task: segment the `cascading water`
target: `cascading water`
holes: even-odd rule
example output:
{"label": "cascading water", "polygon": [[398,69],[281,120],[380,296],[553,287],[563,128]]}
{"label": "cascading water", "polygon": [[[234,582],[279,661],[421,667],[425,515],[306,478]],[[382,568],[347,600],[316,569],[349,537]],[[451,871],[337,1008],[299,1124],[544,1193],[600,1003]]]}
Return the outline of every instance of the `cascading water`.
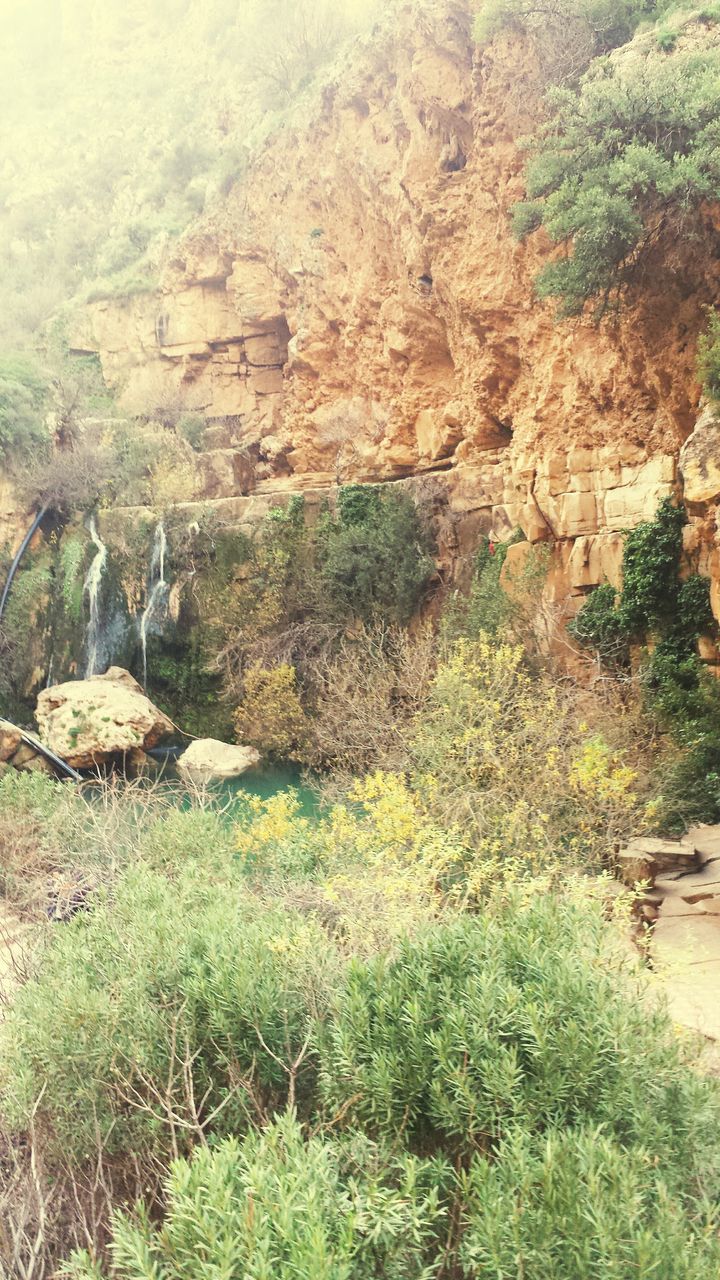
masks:
{"label": "cascading water", "polygon": [[107,548],[99,536],[94,516],[89,519],[87,527],[92,542],[96,549],[96,553],[90,565],[84,582],[83,591],[88,600],[89,615],[86,634],[86,678],[97,674],[99,648],[101,636],[100,589],[107,561]]}
{"label": "cascading water", "polygon": [[165,558],[168,540],[161,520],[156,527],[153,543],[148,584],[147,603],[140,622],[140,634],[143,668],[143,688],[147,690],[147,639],[149,626],[164,604],[168,585],[165,580]]}

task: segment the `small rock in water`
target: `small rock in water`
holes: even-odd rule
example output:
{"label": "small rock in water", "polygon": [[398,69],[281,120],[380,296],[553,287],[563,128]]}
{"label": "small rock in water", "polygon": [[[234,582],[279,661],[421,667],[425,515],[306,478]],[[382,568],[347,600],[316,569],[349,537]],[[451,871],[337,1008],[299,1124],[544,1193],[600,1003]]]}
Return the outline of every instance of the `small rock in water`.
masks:
{"label": "small rock in water", "polygon": [[215,739],[200,739],[193,742],[177,760],[177,767],[181,775],[195,782],[206,782],[215,779],[227,779],[240,776],[260,763],[260,753],[252,747],[230,745]]}

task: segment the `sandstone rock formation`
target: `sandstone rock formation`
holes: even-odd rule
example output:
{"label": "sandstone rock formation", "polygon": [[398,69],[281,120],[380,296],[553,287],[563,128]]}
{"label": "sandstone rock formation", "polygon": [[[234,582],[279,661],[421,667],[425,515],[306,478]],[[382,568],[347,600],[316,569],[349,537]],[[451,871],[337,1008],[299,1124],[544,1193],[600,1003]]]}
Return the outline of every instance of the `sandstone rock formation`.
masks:
{"label": "sandstone rock formation", "polygon": [[[682,254],[656,286],[652,270],[633,308],[599,328],[591,318],[557,322],[551,305],[536,301],[532,280],[550,246],[514,242],[508,212],[523,191],[521,138],[532,132],[541,111],[541,88],[532,50],[516,32],[502,35],[485,51],[473,44],[471,0],[411,0],[352,49],[266,144],[243,181],[174,246],[156,292],[93,303],[78,321],[75,343],[100,354],[105,374],[131,410],[178,402],[209,417],[208,497],[227,498],[251,491],[303,490],[352,479],[383,480],[435,472],[442,480],[452,518],[501,537],[520,525],[529,539],[555,544],[555,592],[576,597],[619,572],[622,530],[654,514],[659,499],[678,488],[678,452],[697,421],[696,336],[704,322],[702,291],[686,288]],[[695,538],[703,571],[714,573],[714,528],[705,523]],[[707,296],[716,288],[720,262],[706,263]],[[252,476],[237,457],[252,458]],[[689,445],[682,471],[692,472]]]}
{"label": "sandstone rock formation", "polygon": [[177,760],[177,768],[181,775],[195,782],[200,783],[237,777],[258,766],[261,758],[259,752],[252,747],[231,745],[214,739],[200,739],[193,742]]}
{"label": "sandstone rock formation", "polygon": [[20,748],[22,739],[20,732],[12,725],[7,722],[0,720],[0,764],[10,760]]}
{"label": "sandstone rock formation", "polygon": [[693,430],[680,451],[679,466],[685,502],[692,504],[705,504],[720,498],[720,418],[717,408],[711,405],[704,408],[694,426]]}
{"label": "sandstone rock formation", "polygon": [[113,666],[103,675],[51,687],[41,692],[38,699],[36,715],[41,741],[75,768],[89,768],[136,749],[148,750],[173,732],[173,724],[145,695],[140,686],[127,671]]}

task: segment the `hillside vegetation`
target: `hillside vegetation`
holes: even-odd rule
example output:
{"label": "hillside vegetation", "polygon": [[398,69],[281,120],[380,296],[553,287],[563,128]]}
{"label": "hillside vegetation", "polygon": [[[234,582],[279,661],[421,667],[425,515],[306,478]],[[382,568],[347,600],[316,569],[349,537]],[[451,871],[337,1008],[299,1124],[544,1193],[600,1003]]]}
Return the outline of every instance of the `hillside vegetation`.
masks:
{"label": "hillside vegetation", "polygon": [[4,153],[0,179],[0,350],[37,344],[42,326],[60,305],[83,290],[131,292],[152,282],[166,246],[193,218],[243,174],[250,154],[310,85],[314,75],[352,33],[371,24],[374,7],[354,0],[302,0],[296,4],[285,0],[176,0],[101,4],[91,0],[4,0],[0,6],[5,35],[0,52],[0,109],[3,119]]}
{"label": "hillside vegetation", "polygon": [[[346,0],[128,0],[0,1],[9,37],[0,54],[0,109],[10,128],[0,187],[0,468],[28,508],[48,507],[51,519],[22,564],[0,630],[0,709],[26,716],[28,690],[82,670],[92,609],[127,646],[128,662],[186,734],[233,736],[304,781],[261,798],[160,778],[141,749],[116,758],[117,772],[63,785],[12,749],[0,772],[0,1272],[12,1280],[716,1280],[720,1272],[720,1087],[693,1038],[672,1024],[647,960],[654,905],[643,885],[627,892],[617,878],[629,837],[683,832],[691,821],[720,821],[720,687],[698,654],[718,641],[707,579],[692,571],[683,502],[673,495],[622,537],[622,586],[591,590],[569,629],[546,588],[553,548],[505,525],[498,544],[478,499],[469,536],[430,478],[253,495],[233,524],[222,501],[193,502],[207,422],[175,405],[155,420],[118,418],[95,361],[68,354],[63,307],[72,298],[132,293],[154,279],[172,238],[240,181],[253,151],[296,108],[342,41],[370,25],[374,7]],[[671,271],[673,241],[712,232],[711,205],[720,192],[720,83],[715,10],[686,14],[648,0],[490,0],[478,6],[473,49],[467,9],[458,13],[469,60],[510,29],[535,48],[545,90],[514,228],[548,246],[536,289],[566,316],[623,305],[649,261]],[[720,324],[711,316],[699,363],[709,394],[720,395]],[[42,671],[33,642],[50,634],[56,673]],[[440,286],[422,274],[423,299]]]}

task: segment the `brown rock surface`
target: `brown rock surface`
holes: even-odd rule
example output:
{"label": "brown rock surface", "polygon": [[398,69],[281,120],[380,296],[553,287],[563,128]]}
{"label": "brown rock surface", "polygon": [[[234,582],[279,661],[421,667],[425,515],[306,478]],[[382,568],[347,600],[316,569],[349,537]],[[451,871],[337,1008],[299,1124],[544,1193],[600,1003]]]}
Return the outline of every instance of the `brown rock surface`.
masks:
{"label": "brown rock surface", "polygon": [[[600,581],[619,581],[622,531],[655,513],[659,499],[677,490],[679,450],[696,422],[695,338],[705,322],[702,296],[683,284],[684,261],[655,285],[652,270],[634,307],[598,328],[591,317],[557,323],[552,305],[536,301],[532,280],[550,248],[539,236],[520,246],[511,235],[507,213],[523,192],[524,154],[517,143],[536,126],[540,111],[539,81],[532,52],[517,33],[500,36],[484,51],[473,44],[471,0],[410,0],[353,48],[299,104],[251,163],[247,179],[211,209],[171,250],[157,292],[95,303],[85,313],[74,339],[83,350],[99,349],[105,373],[131,409],[180,402],[212,419],[202,469],[203,496],[220,500],[261,488],[308,489],[350,479],[386,479],[442,469],[451,511],[500,538],[519,525],[530,539],[556,542],[555,595],[581,595]],[[720,552],[709,517],[701,539],[701,570],[720,580]],[[682,464],[696,493],[695,445],[688,444]],[[714,258],[704,273],[710,290],[720,269]]]}
{"label": "brown rock surface", "polygon": [[226,779],[240,776],[249,770],[258,766],[261,758],[259,752],[253,747],[229,744],[213,739],[199,739],[192,742],[177,760],[177,768],[181,775],[193,781],[202,783],[218,779]]}
{"label": "brown rock surface", "polygon": [[720,420],[716,406],[706,406],[698,418],[691,434],[682,447],[679,463],[685,500],[691,503],[707,503],[720,496]]}
{"label": "brown rock surface", "polygon": [[[86,345],[99,345],[106,373],[125,384],[125,401],[140,406],[180,388],[189,407],[242,417],[248,439],[278,431],[289,447],[292,470],[332,472],[342,435],[349,430],[349,471],[386,476],[457,455],[463,461],[490,448],[506,447],[513,471],[518,449],[540,462],[551,451],[608,446],[619,465],[626,447],[646,456],[676,449],[692,425],[697,401],[692,346],[684,335],[701,324],[700,304],[667,290],[618,323],[598,329],[591,320],[555,323],[552,306],[536,302],[532,278],[547,247],[517,245],[509,231],[508,209],[523,194],[521,138],[533,130],[539,114],[538,79],[532,53],[517,35],[498,38],[490,49],[480,51],[471,39],[472,6],[464,0],[444,0],[439,4],[407,4],[352,50],[255,158],[248,179],[180,242],[166,268],[159,293],[94,304],[87,317]],[[592,502],[577,498],[569,523],[595,524]]]}
{"label": "brown rock surface", "polygon": [[720,1040],[720,825],[691,828],[686,838],[696,852],[699,867],[688,870],[679,869],[656,880],[656,890],[659,895],[659,915],[653,924],[650,946],[650,955],[666,995],[670,1014],[676,1022],[699,1032],[710,1040]]}
{"label": "brown rock surface", "polygon": [[19,750],[21,743],[21,736],[20,731],[7,722],[0,720],[0,762],[8,761]]}

